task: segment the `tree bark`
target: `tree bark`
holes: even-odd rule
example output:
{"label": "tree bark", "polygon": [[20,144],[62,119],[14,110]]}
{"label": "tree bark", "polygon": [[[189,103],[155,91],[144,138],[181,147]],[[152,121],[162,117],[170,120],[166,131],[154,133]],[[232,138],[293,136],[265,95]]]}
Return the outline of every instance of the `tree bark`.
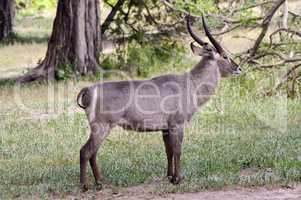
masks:
{"label": "tree bark", "polygon": [[95,74],[96,72],[101,70],[98,57],[101,46],[100,5],[99,4],[99,0],[59,0],[56,15],[54,22],[52,35],[49,41],[46,56],[40,65],[24,76],[17,79],[17,82],[29,82],[42,79],[45,80],[59,79],[69,73],[74,73],[84,75],[91,74]]}
{"label": "tree bark", "polygon": [[0,0],[0,41],[1,41],[7,37],[8,37],[11,32],[12,32],[14,16],[15,16],[15,1],[13,0]]}
{"label": "tree bark", "polygon": [[271,10],[267,13],[263,20],[262,25],[261,23],[262,30],[260,34],[256,40],[254,45],[252,49],[251,50],[250,57],[256,56],[255,55],[256,53],[259,48],[260,43],[261,43],[267,32],[272,19],[274,15],[278,9],[285,1],[286,0],[278,0],[274,5]]}
{"label": "tree bark", "polygon": [[288,10],[289,12],[288,7],[288,2],[289,1],[285,0],[283,7],[283,16],[282,20],[283,28],[288,29]]}

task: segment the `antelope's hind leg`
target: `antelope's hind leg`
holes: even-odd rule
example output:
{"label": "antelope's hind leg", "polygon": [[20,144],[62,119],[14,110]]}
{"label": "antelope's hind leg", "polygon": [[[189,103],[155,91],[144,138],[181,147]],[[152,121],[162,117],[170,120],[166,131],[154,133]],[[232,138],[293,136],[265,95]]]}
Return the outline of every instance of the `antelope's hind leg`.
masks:
{"label": "antelope's hind leg", "polygon": [[89,138],[85,145],[81,148],[80,153],[80,183],[83,191],[87,191],[88,190],[87,179],[86,170],[87,172],[87,164],[89,160],[91,162],[90,163],[95,180],[96,184],[100,185],[101,186],[100,182],[101,180],[101,174],[97,166],[96,160],[97,154],[97,152],[100,146],[109,133],[110,131],[109,125],[105,124],[98,124],[94,123],[96,124],[91,125],[91,133]]}
{"label": "antelope's hind leg", "polygon": [[97,151],[99,150],[96,150],[92,155],[90,159],[89,158],[90,165],[95,179],[95,183],[99,188],[97,189],[102,189],[102,183],[101,185],[102,176],[101,172],[100,172],[98,167],[97,164],[96,157],[97,159]]}

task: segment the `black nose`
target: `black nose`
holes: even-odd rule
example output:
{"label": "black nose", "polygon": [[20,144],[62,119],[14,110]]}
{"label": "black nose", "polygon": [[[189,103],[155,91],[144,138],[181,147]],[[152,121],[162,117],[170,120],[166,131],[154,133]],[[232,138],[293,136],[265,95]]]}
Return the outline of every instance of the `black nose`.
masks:
{"label": "black nose", "polygon": [[239,67],[237,67],[235,71],[233,73],[234,75],[238,75],[242,73],[242,69]]}

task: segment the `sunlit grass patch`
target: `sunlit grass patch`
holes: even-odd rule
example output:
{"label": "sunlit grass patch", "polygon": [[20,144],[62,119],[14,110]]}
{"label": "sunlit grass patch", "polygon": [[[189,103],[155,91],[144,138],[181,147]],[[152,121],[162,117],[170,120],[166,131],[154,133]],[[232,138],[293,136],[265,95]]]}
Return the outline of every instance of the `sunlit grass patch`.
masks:
{"label": "sunlit grass patch", "polygon": [[0,48],[0,79],[18,76],[30,69],[36,66],[39,61],[39,60],[43,59],[44,55],[46,51],[46,43],[36,44],[37,43],[33,43],[29,44],[14,44],[1,47]]}

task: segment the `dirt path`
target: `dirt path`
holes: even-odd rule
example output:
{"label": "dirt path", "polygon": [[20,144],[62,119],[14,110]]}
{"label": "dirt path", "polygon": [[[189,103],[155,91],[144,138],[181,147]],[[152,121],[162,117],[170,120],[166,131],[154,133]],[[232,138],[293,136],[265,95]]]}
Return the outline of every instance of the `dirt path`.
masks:
{"label": "dirt path", "polygon": [[70,196],[66,199],[86,199],[109,200],[149,200],[153,199],[158,200],[285,200],[301,200],[301,184],[291,189],[281,188],[238,188],[219,191],[208,191],[193,193],[169,194],[163,194],[159,195],[150,193],[149,189],[145,186],[141,186],[129,188],[117,194],[113,194],[112,190],[107,190],[107,189],[97,192],[90,192],[83,194],[79,197]]}

